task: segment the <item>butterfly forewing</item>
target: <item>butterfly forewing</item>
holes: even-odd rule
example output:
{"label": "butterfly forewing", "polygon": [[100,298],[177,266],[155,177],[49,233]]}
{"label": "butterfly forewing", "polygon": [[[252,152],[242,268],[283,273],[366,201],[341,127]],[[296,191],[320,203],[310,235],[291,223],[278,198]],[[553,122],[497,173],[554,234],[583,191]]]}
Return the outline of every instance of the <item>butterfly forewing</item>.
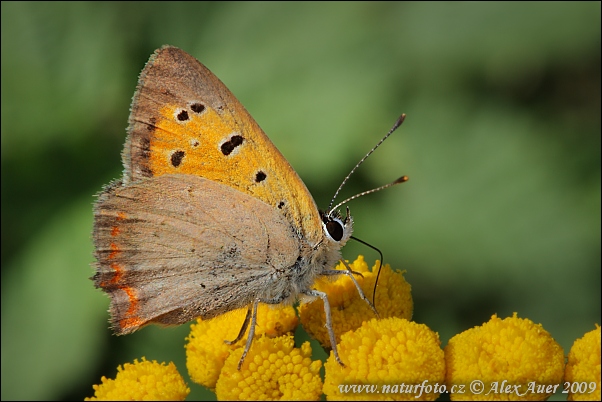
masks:
{"label": "butterfly forewing", "polygon": [[124,182],[129,183],[143,178],[175,173],[196,175],[221,183],[261,200],[279,210],[311,245],[316,244],[322,236],[319,215],[314,201],[303,182],[245,109],[218,78],[194,58],[181,50],[173,47],[163,47],[155,52],[141,74],[138,87],[133,99],[128,138],[123,155],[125,170]]}

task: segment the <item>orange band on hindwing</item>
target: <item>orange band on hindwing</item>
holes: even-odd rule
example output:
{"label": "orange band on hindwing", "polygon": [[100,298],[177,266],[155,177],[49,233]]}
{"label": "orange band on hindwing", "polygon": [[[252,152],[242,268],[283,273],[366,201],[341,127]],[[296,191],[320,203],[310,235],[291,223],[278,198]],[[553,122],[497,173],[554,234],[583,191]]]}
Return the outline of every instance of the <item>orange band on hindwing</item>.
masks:
{"label": "orange band on hindwing", "polygon": [[[117,257],[121,252],[121,251],[118,246],[114,243],[111,243],[110,246],[111,251],[109,254],[108,259],[113,259]],[[115,227],[112,232],[112,234],[115,229]],[[113,237],[113,234],[112,235]]]}
{"label": "orange band on hindwing", "polygon": [[140,327],[145,321],[136,315],[139,305],[139,303],[136,290],[132,287],[124,284],[120,284],[124,279],[126,271],[126,267],[121,263],[116,261],[123,253],[123,252],[116,239],[122,232],[118,222],[127,219],[126,213],[122,212],[118,212],[115,217],[116,223],[111,227],[110,236],[115,240],[109,244],[110,251],[107,257],[110,263],[109,266],[114,271],[114,275],[107,281],[100,282],[100,287],[105,288],[115,288],[125,293],[129,302],[128,310],[120,314],[120,315],[114,323],[119,325],[120,330],[124,332],[129,332],[128,329]]}
{"label": "orange band on hindwing", "polygon": [[141,318],[136,315],[138,308],[138,300],[136,292],[132,287],[124,287],[119,288],[126,293],[130,301],[130,305],[126,313],[126,317],[119,320],[119,324],[122,330],[126,331],[125,330],[129,328],[141,326],[144,322]]}

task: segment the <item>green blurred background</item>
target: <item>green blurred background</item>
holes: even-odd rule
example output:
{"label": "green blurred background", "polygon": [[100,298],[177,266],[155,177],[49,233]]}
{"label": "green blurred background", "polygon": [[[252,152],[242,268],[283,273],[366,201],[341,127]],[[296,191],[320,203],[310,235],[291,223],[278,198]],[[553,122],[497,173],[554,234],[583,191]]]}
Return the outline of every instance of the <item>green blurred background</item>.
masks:
{"label": "green blurred background", "polygon": [[[188,325],[172,329],[148,328],[127,337],[113,337],[108,329],[108,299],[89,282],[93,194],[121,173],[120,156],[131,99],[139,73],[153,50],[166,43],[183,48],[209,67],[238,97],[301,176],[321,207],[326,207],[335,189],[354,164],[380,139],[403,111],[407,122],[358,170],[341,197],[381,185],[407,173],[411,178],[406,184],[351,202],[357,236],[380,248],[393,268],[406,270],[415,300],[414,319],[439,332],[444,347],[451,336],[488,320],[493,313],[505,317],[514,313],[542,324],[568,352],[573,342],[600,322],[601,287],[600,282],[600,3],[10,3],[2,2],[1,9],[2,334],[2,399],[80,399],[91,394],[101,375],[114,376],[117,365],[141,357],[175,362],[188,382],[183,347]],[[370,262],[378,256],[366,247],[350,243],[343,252],[348,259],[362,252]],[[209,396],[192,383],[193,399]]]}

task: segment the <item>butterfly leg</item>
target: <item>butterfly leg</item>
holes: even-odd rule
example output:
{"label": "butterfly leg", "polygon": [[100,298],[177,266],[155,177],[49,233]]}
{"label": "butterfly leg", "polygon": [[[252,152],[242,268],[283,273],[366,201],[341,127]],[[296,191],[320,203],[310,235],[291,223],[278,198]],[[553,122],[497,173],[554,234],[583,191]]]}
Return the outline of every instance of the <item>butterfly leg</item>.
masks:
{"label": "butterfly leg", "polygon": [[326,322],[326,326],[329,336],[331,345],[335,358],[339,364],[343,367],[345,367],[339,356],[336,342],[336,338],[334,332],[332,324],[331,311],[329,302],[326,293],[314,289],[310,289],[303,292],[306,295],[314,297],[318,297],[322,299],[324,307]]}
{"label": "butterfly leg", "polygon": [[234,342],[238,341],[242,336],[246,330],[249,323],[249,319],[248,318],[250,313],[250,325],[249,332],[245,348],[242,355],[237,368],[240,370],[247,354],[252,344],[254,336],[257,318],[257,311],[259,303],[271,304],[279,304],[289,296],[288,294],[284,295],[284,293],[282,296],[274,299],[269,299],[267,300],[256,298],[247,313],[247,317],[245,319],[245,323],[243,323],[243,327],[237,338]]}
{"label": "butterfly leg", "polygon": [[252,310],[250,326],[249,332],[247,340],[244,351],[238,364],[238,370],[240,370],[247,354],[252,344],[253,339],[256,325],[258,305],[260,301],[259,299],[255,299],[251,308],[249,311]]}
{"label": "butterfly leg", "polygon": [[237,342],[243,337],[249,325],[250,320],[252,311],[252,304],[248,309],[243,323],[238,335],[237,336],[234,340],[230,341],[226,340],[224,342],[229,345],[235,344]]}
{"label": "butterfly leg", "polygon": [[355,286],[359,294],[360,298],[366,302],[370,307],[374,313],[377,318],[381,318],[380,317],[374,305],[365,295],[359,284],[353,274],[359,274],[352,270],[350,266],[347,263],[347,262],[341,259],[340,261],[344,264],[347,269],[346,271],[338,270],[330,270],[322,272],[322,275],[347,275],[351,279]]}
{"label": "butterfly leg", "polygon": [[[327,276],[346,275],[347,275],[347,272],[340,270],[328,270],[322,272],[321,275]],[[351,270],[347,265],[346,265],[348,269],[352,274],[357,275],[363,278],[364,278],[363,274],[359,272]]]}

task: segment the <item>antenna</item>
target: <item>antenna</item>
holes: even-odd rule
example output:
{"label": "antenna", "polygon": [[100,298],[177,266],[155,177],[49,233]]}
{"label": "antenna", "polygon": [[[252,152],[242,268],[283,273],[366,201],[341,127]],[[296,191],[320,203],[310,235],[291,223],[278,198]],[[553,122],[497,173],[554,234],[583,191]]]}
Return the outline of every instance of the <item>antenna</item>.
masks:
{"label": "antenna", "polygon": [[[330,203],[327,211],[330,212],[333,210],[332,206],[339,193],[349,179],[356,170],[383,142],[402,124],[405,119],[406,115],[402,114],[397,120],[396,122],[386,135],[360,160],[345,178],[335,193]],[[407,181],[407,176],[405,176],[387,185],[371,190],[361,193],[344,201],[344,202],[338,204],[334,209],[339,207],[350,200],[366,194],[372,193],[402,182]],[[398,181],[404,178],[406,180]]]}
{"label": "antenna", "polygon": [[371,190],[368,190],[357,194],[351,197],[350,197],[336,205],[332,210],[336,210],[341,206],[354,199],[358,198],[362,196],[376,192],[404,182],[410,179],[405,175],[390,183]]}

